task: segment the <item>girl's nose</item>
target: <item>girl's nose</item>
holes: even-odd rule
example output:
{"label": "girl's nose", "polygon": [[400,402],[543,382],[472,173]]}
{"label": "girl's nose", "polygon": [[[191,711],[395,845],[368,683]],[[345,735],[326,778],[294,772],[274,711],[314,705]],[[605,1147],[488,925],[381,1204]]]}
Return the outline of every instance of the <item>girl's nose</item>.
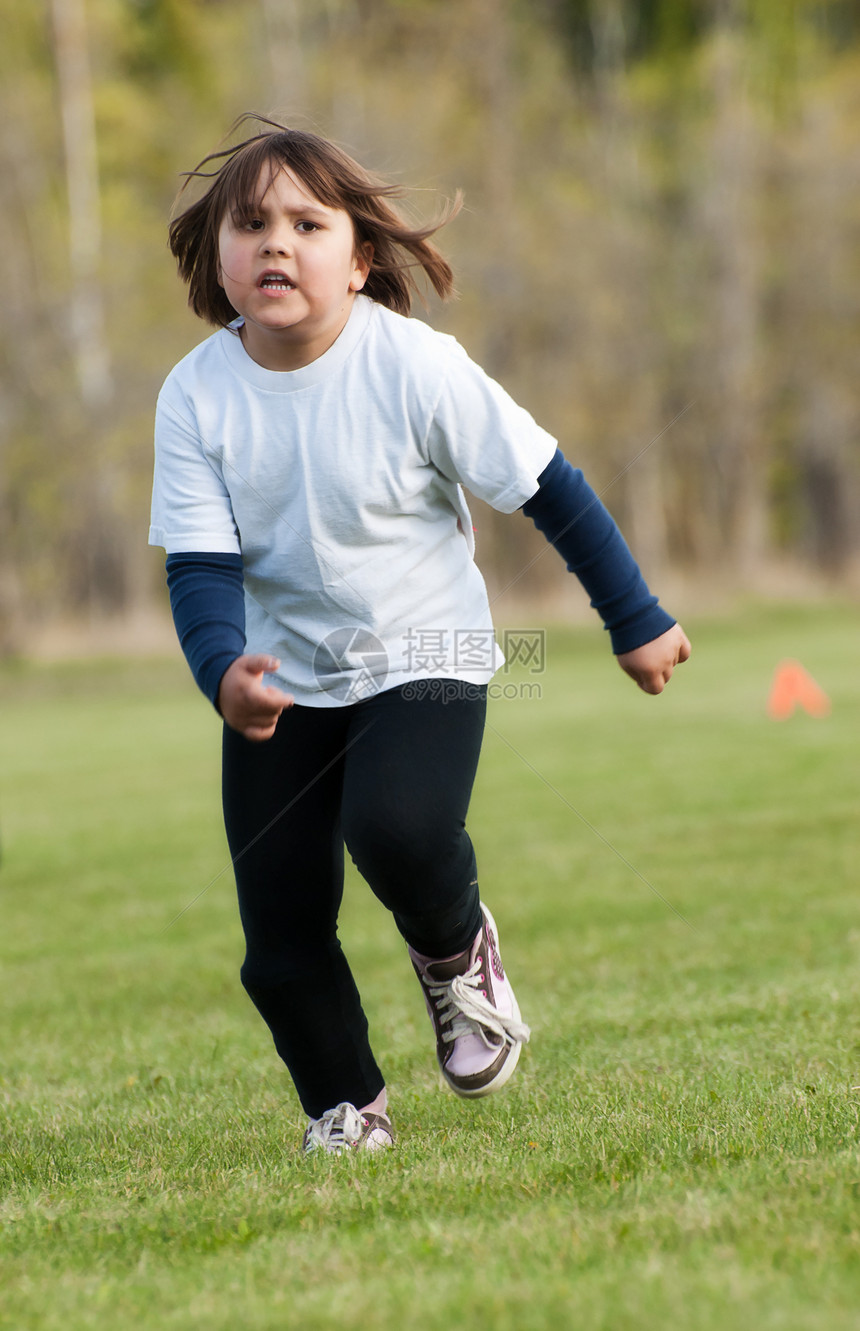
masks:
{"label": "girl's nose", "polygon": [[291,253],[292,245],[292,236],[289,228],[278,228],[266,234],[260,251],[265,255],[275,254],[284,255]]}

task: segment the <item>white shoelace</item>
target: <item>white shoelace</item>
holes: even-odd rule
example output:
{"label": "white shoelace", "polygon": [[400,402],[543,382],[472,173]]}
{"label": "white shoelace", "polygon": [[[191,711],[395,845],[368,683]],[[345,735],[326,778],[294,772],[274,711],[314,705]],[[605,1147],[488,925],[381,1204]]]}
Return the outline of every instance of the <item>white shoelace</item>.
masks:
{"label": "white shoelace", "polygon": [[449,1043],[464,1035],[478,1034],[488,1048],[494,1047],[484,1034],[487,1029],[508,1043],[527,1042],[530,1036],[530,1028],[520,1020],[504,1014],[489,1002],[480,988],[480,965],[478,961],[463,975],[454,977],[451,981],[435,983],[425,978],[425,983],[439,1015],[440,1026],[450,1024],[450,1028],[442,1033],[443,1042]]}
{"label": "white shoelace", "polygon": [[310,1125],[306,1141],[305,1150],[310,1151],[321,1148],[331,1152],[354,1146],[360,1139],[363,1125],[360,1114],[352,1104],[345,1102],[326,1112]]}

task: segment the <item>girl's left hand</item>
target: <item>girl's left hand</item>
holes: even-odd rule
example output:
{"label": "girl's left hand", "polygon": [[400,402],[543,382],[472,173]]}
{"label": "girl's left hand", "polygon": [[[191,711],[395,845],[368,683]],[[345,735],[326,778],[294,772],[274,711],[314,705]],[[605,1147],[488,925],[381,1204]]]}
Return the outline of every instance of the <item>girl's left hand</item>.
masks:
{"label": "girl's left hand", "polygon": [[617,657],[619,665],[637,684],[644,692],[654,695],[661,693],[671,677],[675,666],[686,661],[691,653],[691,645],[680,624],[676,624],[657,638],[629,652],[621,654]]}

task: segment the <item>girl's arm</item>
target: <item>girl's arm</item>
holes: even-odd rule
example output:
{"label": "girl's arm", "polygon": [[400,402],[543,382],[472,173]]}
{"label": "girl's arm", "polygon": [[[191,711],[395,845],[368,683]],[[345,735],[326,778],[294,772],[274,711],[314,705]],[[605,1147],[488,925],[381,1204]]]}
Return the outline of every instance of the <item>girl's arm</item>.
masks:
{"label": "girl's arm", "polygon": [[573,468],[559,449],[538,479],[539,490],[523,505],[523,511],[564,558],[569,570],[577,575],[608,630],[619,664],[647,693],[660,693],[676,665],[689,657],[690,645],[680,626],[657,604],[616,524],[580,471]]}
{"label": "girl's arm", "polygon": [[245,652],[245,616],[242,560],[240,555],[223,553],[195,553],[169,554],[166,561],[167,579],[172,614],[180,644],[198,687],[216,708],[221,679],[231,663]]}
{"label": "girl's arm", "polygon": [[262,675],[278,668],[280,662],[270,657],[245,655],[245,623],[242,557],[236,554],[195,552],[168,555],[167,576],[172,612],[179,640],[196,682],[230,726],[254,741],[270,738],[282,710],[293,703],[291,697],[272,687],[262,685]]}

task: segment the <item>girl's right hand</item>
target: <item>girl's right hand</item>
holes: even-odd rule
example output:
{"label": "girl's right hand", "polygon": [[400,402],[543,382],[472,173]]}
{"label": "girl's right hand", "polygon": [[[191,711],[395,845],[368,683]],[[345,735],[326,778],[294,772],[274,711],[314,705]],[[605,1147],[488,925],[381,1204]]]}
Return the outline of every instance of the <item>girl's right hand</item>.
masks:
{"label": "girl's right hand", "polygon": [[281,713],[293,705],[293,697],[274,687],[263,685],[263,675],[275,671],[280,664],[279,660],[265,655],[243,655],[232,662],[222,677],[217,698],[218,709],[228,725],[250,741],[265,741],[273,735]]}

